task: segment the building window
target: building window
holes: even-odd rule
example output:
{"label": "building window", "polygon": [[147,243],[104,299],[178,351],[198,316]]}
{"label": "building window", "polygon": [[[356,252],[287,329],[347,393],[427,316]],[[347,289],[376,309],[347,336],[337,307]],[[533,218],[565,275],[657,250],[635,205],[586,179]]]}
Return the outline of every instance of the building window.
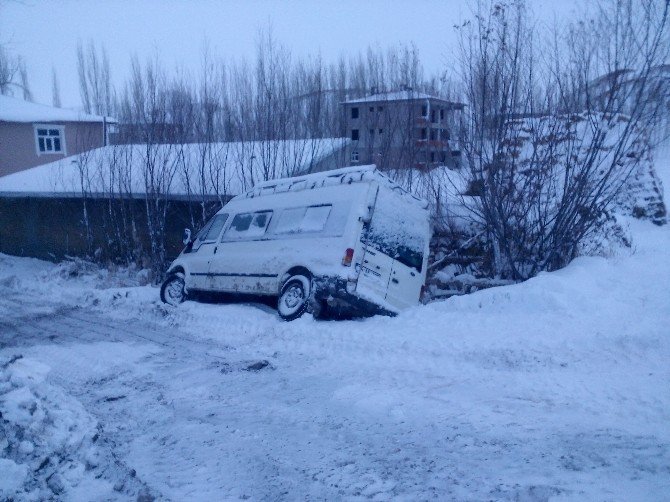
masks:
{"label": "building window", "polygon": [[430,155],[430,160],[431,162],[435,162],[435,152],[431,152]]}
{"label": "building window", "polygon": [[35,134],[37,155],[50,154],[65,154],[64,126],[44,125],[35,125]]}
{"label": "building window", "polygon": [[359,152],[357,151],[352,151],[351,154],[351,161],[354,162],[358,162],[359,160]]}
{"label": "building window", "polygon": [[372,139],[374,136],[374,131],[375,133],[374,129],[369,129],[369,135]]}
{"label": "building window", "polygon": [[444,109],[440,109],[440,120],[444,120]]}
{"label": "building window", "polygon": [[378,106],[377,110],[379,113],[383,112],[384,109],[383,106]]}
{"label": "building window", "polygon": [[369,107],[369,112],[372,113],[374,112],[374,107],[372,106]]}
{"label": "building window", "polygon": [[359,130],[357,129],[352,129],[351,133],[351,137],[352,141],[358,141],[359,139]]}
{"label": "building window", "polygon": [[430,132],[430,140],[433,141],[437,140],[437,131],[436,129],[432,129]]}
{"label": "building window", "polygon": [[383,134],[383,130],[381,127],[379,130],[378,128],[378,133],[379,135]]}
{"label": "building window", "polygon": [[427,117],[428,115],[428,109],[427,105],[423,105],[421,109],[421,116],[423,117]]}
{"label": "building window", "polygon": [[437,111],[433,110],[431,112],[431,122],[434,123],[435,123],[436,119],[436,112]]}
{"label": "building window", "polygon": [[427,139],[427,130],[426,128],[422,128],[421,131],[421,139],[423,140]]}
{"label": "building window", "polygon": [[353,107],[351,110],[351,118],[354,119],[358,119],[359,117],[359,108],[357,107]]}

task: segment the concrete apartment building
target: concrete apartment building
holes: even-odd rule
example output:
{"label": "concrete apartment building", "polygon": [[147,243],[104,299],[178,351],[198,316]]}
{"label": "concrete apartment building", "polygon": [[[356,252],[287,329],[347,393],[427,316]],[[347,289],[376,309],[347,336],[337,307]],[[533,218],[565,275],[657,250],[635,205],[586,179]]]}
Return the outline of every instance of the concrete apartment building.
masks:
{"label": "concrete apartment building", "polygon": [[348,152],[348,157],[350,165],[363,164],[376,164],[382,169],[401,169],[410,167],[427,170],[440,165],[455,167],[459,164],[460,153],[456,140],[452,135],[458,121],[458,113],[465,108],[463,104],[450,101],[423,93],[410,90],[374,94],[366,97],[346,101],[342,103],[346,117],[346,133],[351,141]]}
{"label": "concrete apartment building", "polygon": [[11,97],[0,95],[0,177],[44,164],[106,145],[110,127],[116,127],[116,119],[86,114],[71,110],[58,108],[32,103]]}

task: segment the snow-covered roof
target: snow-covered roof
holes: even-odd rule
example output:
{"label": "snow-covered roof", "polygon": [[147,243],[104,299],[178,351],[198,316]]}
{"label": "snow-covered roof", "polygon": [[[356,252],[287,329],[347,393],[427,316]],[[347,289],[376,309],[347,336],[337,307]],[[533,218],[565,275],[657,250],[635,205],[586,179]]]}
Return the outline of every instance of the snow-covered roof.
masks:
{"label": "snow-covered roof", "polygon": [[33,103],[8,96],[0,95],[0,121],[28,123],[37,122],[101,122],[106,121],[110,123],[116,123],[117,121],[110,117],[106,117],[88,114],[74,110],[54,107]]}
{"label": "snow-covered roof", "polygon": [[364,97],[345,101],[344,104],[349,104],[397,101],[424,100],[434,100],[449,104],[455,107],[463,107],[463,103],[452,102],[448,100],[421,92],[413,91],[393,91],[391,92],[379,93]]}
{"label": "snow-covered roof", "polygon": [[236,195],[248,190],[263,180],[289,176],[306,169],[344,148],[350,141],[345,138],[328,138],[278,141],[198,144],[130,145],[116,145],[103,147],[57,161],[8,175],[0,178],[0,195],[9,196],[66,197],[123,195],[127,197],[142,197],[147,193],[165,193],[175,198],[214,197]]}

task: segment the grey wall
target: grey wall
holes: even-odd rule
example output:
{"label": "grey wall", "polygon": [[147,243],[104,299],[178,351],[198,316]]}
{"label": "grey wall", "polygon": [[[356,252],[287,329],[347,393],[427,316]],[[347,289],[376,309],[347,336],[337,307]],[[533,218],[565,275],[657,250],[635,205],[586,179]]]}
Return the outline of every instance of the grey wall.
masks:
{"label": "grey wall", "polygon": [[[113,224],[123,223],[129,230],[121,232],[122,244],[137,246],[140,255],[146,255],[150,245],[146,221],[145,201],[141,199],[114,201],[116,211],[123,208],[125,219],[109,221],[110,199],[86,199],[86,208],[92,234],[88,241],[84,221],[84,199],[77,198],[0,197],[0,253],[32,257],[54,261],[62,259],[66,256],[90,257],[94,250],[100,249],[100,260],[123,263],[126,257],[119,256],[122,245],[116,239]],[[170,201],[167,210],[166,247],[170,258],[176,257],[183,247],[181,240],[184,228],[192,228],[190,214],[200,215],[202,208],[198,202]],[[220,204],[213,203],[211,213],[220,208]],[[134,227],[136,231],[134,236],[130,229]]]}

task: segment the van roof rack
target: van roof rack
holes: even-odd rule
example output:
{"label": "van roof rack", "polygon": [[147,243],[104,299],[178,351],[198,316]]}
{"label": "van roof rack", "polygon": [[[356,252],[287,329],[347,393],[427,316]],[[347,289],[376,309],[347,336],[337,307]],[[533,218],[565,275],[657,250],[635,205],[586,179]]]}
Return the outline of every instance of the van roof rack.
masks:
{"label": "van roof rack", "polygon": [[294,192],[334,185],[355,183],[372,180],[374,178],[386,184],[393,190],[401,194],[409,196],[420,204],[424,209],[428,207],[427,201],[420,199],[403,188],[378,170],[375,165],[346,167],[334,170],[292,177],[266,181],[258,184],[252,189],[235,198],[251,198],[275,193]]}

